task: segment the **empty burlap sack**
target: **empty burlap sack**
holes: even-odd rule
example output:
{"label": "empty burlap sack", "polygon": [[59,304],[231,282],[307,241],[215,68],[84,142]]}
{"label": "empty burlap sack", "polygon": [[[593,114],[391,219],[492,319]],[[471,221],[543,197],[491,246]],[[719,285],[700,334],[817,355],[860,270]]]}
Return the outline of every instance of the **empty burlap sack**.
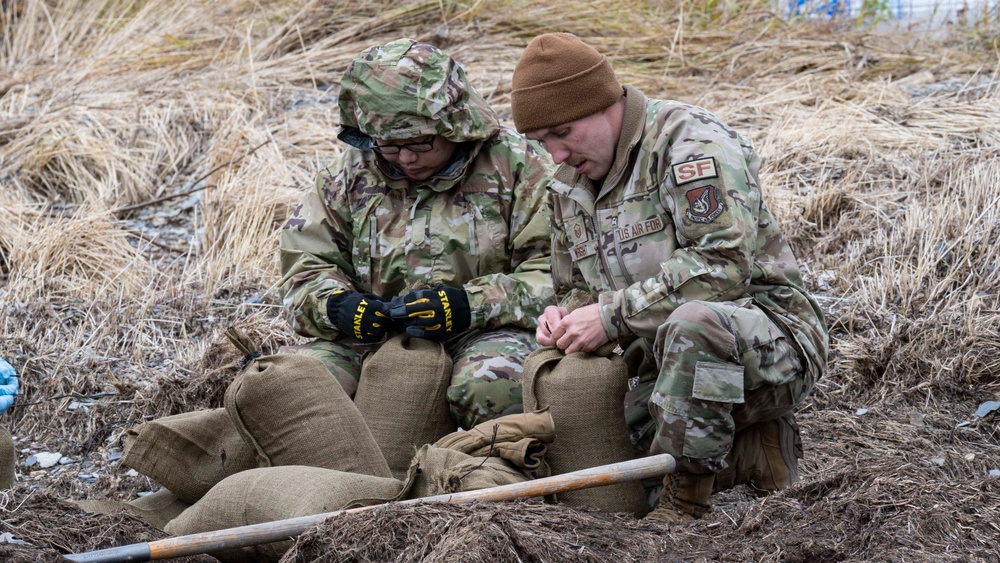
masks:
{"label": "empty burlap sack", "polygon": [[547,447],[555,438],[555,431],[552,416],[546,409],[535,413],[520,413],[503,416],[481,423],[466,431],[457,431],[443,437],[433,444],[437,447],[447,448],[462,452],[475,457],[499,457],[505,459],[525,471],[531,476],[537,478],[548,474],[548,468],[542,466]]}
{"label": "empty burlap sack", "polygon": [[[615,346],[609,343],[593,353],[574,353],[566,356],[558,349],[547,347],[534,351],[525,361],[523,381],[523,397],[526,410],[549,409],[556,429],[556,438],[548,448],[546,459],[554,475],[634,459],[635,455],[625,422],[623,398],[627,389],[628,371],[623,359],[613,351]],[[608,512],[626,512],[641,515],[648,511],[647,499],[640,481],[631,481],[614,485],[561,493],[556,496],[560,502],[573,506],[592,506]]]}
{"label": "empty burlap sack", "polygon": [[14,445],[12,436],[8,430],[4,427],[0,425],[0,489],[9,489],[13,486],[15,471],[16,450]]}
{"label": "empty burlap sack", "polygon": [[192,505],[214,485],[229,475],[259,466],[254,451],[242,438],[224,409],[210,409],[160,418],[129,429],[125,437],[125,451],[120,464],[132,468],[168,489],[182,501]]}
{"label": "empty burlap sack", "polygon": [[74,502],[80,509],[93,514],[115,514],[121,511],[140,519],[160,530],[164,530],[167,524],[190,506],[180,500],[165,487],[156,492],[140,497],[127,503],[110,500],[80,500]]}
{"label": "empty burlap sack", "polygon": [[363,362],[359,385],[354,400],[395,477],[404,478],[416,449],[456,430],[456,426],[451,416],[446,394],[452,376],[453,366],[452,360],[442,344],[425,339],[413,338],[404,333],[390,338]]}
{"label": "empty burlap sack", "polygon": [[[403,482],[390,477],[378,477],[307,466],[283,466],[254,469],[231,476],[218,484],[197,503],[172,520],[166,527],[166,533],[177,536],[211,531],[324,513],[361,506],[375,505],[398,499],[403,489]],[[210,553],[225,562],[260,561],[278,561],[291,544],[291,540]]]}
{"label": "empty burlap sack", "polygon": [[476,490],[497,486],[523,482],[531,480],[529,476],[502,458],[494,457],[474,457],[456,450],[426,444],[420,448],[412,460],[404,487],[406,499],[413,499],[442,494]]}
{"label": "empty burlap sack", "polygon": [[263,356],[252,361],[232,382],[226,392],[224,400],[226,410],[245,440],[254,446],[263,466],[302,465],[386,477],[392,474],[358,409],[319,359],[295,354]]}

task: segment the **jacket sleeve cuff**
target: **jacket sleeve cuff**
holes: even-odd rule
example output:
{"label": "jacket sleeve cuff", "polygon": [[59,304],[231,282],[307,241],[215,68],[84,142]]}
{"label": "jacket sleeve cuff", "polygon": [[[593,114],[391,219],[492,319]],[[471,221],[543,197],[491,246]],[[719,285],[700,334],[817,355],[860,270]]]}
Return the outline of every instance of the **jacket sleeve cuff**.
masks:
{"label": "jacket sleeve cuff", "polygon": [[624,321],[619,313],[620,309],[616,302],[622,291],[616,292],[605,292],[598,295],[598,303],[600,316],[603,327],[610,341],[617,341],[629,332],[624,324]]}
{"label": "jacket sleeve cuff", "polygon": [[484,328],[489,318],[489,307],[485,302],[481,287],[475,286],[465,288],[468,300],[470,312],[470,324],[469,329],[474,330]]}

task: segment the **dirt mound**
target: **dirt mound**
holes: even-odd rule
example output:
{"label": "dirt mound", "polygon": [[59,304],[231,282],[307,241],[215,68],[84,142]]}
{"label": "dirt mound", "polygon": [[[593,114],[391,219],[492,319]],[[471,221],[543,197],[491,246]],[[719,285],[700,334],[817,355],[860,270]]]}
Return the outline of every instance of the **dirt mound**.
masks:
{"label": "dirt mound", "polygon": [[745,485],[715,496],[715,510],[701,520],[680,526],[648,522],[628,516],[533,502],[457,505],[433,504],[391,505],[331,518],[301,535],[281,563],[424,561],[511,563],[529,561],[563,562],[592,561],[768,561],[788,563],[822,561],[1000,561],[988,546],[996,525],[993,513],[1000,502],[1000,482],[987,478],[975,486],[927,478],[920,469],[898,470],[898,459],[864,469],[853,468],[767,496],[756,497]]}
{"label": "dirt mound", "polygon": [[365,511],[332,518],[304,533],[284,557],[281,563],[345,561],[368,562],[401,561],[447,562],[590,561],[620,561],[653,556],[662,530],[629,517],[595,511],[582,511],[559,505],[524,503],[455,505],[433,504],[388,505]]}
{"label": "dirt mound", "polygon": [[[123,512],[109,515],[89,514],[71,503],[46,492],[32,492],[26,487],[17,487],[9,492],[6,500],[17,500],[0,509],[0,537],[6,538],[7,543],[0,543],[0,560],[9,563],[26,563],[68,561],[62,554],[80,553],[135,543],[149,542],[166,537],[165,533]],[[208,556],[193,556],[173,560],[188,563],[210,563],[217,560]]]}

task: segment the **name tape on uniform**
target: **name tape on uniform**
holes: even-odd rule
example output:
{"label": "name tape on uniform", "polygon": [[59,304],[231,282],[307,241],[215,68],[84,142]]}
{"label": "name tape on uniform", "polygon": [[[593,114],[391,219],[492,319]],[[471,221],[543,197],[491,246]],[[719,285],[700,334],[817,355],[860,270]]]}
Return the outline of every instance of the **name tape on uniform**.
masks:
{"label": "name tape on uniform", "polygon": [[616,231],[616,236],[619,242],[625,242],[644,235],[662,230],[665,227],[662,218],[657,216],[647,220],[623,226]]}
{"label": "name tape on uniform", "polygon": [[596,242],[592,241],[588,241],[576,245],[570,248],[569,251],[573,260],[578,261],[589,256],[596,254],[597,250]]}

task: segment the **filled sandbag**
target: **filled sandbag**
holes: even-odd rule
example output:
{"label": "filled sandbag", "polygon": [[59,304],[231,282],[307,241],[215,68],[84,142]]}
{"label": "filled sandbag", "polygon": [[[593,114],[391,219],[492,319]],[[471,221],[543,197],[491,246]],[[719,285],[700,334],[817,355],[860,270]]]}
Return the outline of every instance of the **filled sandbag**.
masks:
{"label": "filled sandbag", "polygon": [[[525,361],[523,384],[524,407],[528,412],[548,408],[554,422],[556,436],[544,456],[554,475],[634,459],[635,455],[624,418],[624,397],[627,390],[628,371],[625,362],[614,350],[615,345],[609,344],[592,353],[576,353],[565,355],[558,349],[547,347],[534,351]],[[642,516],[648,509],[647,497],[639,480],[606,486],[557,494],[557,501],[573,506],[592,506],[608,512],[627,512]]]}
{"label": "filled sandbag", "polygon": [[[315,467],[293,465],[253,469],[231,476],[215,486],[197,503],[172,520],[166,527],[166,532],[175,536],[186,535],[330,512],[351,508],[380,504],[398,499],[403,489],[403,482],[390,477],[378,477]],[[210,554],[224,562],[267,561],[278,561],[291,545],[291,540],[216,552]]]}
{"label": "filled sandbag", "polygon": [[446,393],[452,377],[453,361],[442,344],[425,339],[413,338],[404,333],[390,338],[363,362],[359,385],[354,400],[394,476],[401,479],[405,476],[416,449],[456,430],[455,422],[451,419]]}
{"label": "filled sandbag", "polygon": [[255,452],[243,439],[224,409],[209,409],[160,418],[127,430],[121,465],[132,468],[168,489],[181,501],[192,504],[202,497],[212,486],[230,475],[259,466]]}
{"label": "filled sandbag", "polygon": [[359,410],[319,359],[295,354],[279,354],[259,357],[250,362],[229,386],[224,397],[225,409],[245,441],[253,446],[262,466],[301,465],[390,478],[391,472]]}

